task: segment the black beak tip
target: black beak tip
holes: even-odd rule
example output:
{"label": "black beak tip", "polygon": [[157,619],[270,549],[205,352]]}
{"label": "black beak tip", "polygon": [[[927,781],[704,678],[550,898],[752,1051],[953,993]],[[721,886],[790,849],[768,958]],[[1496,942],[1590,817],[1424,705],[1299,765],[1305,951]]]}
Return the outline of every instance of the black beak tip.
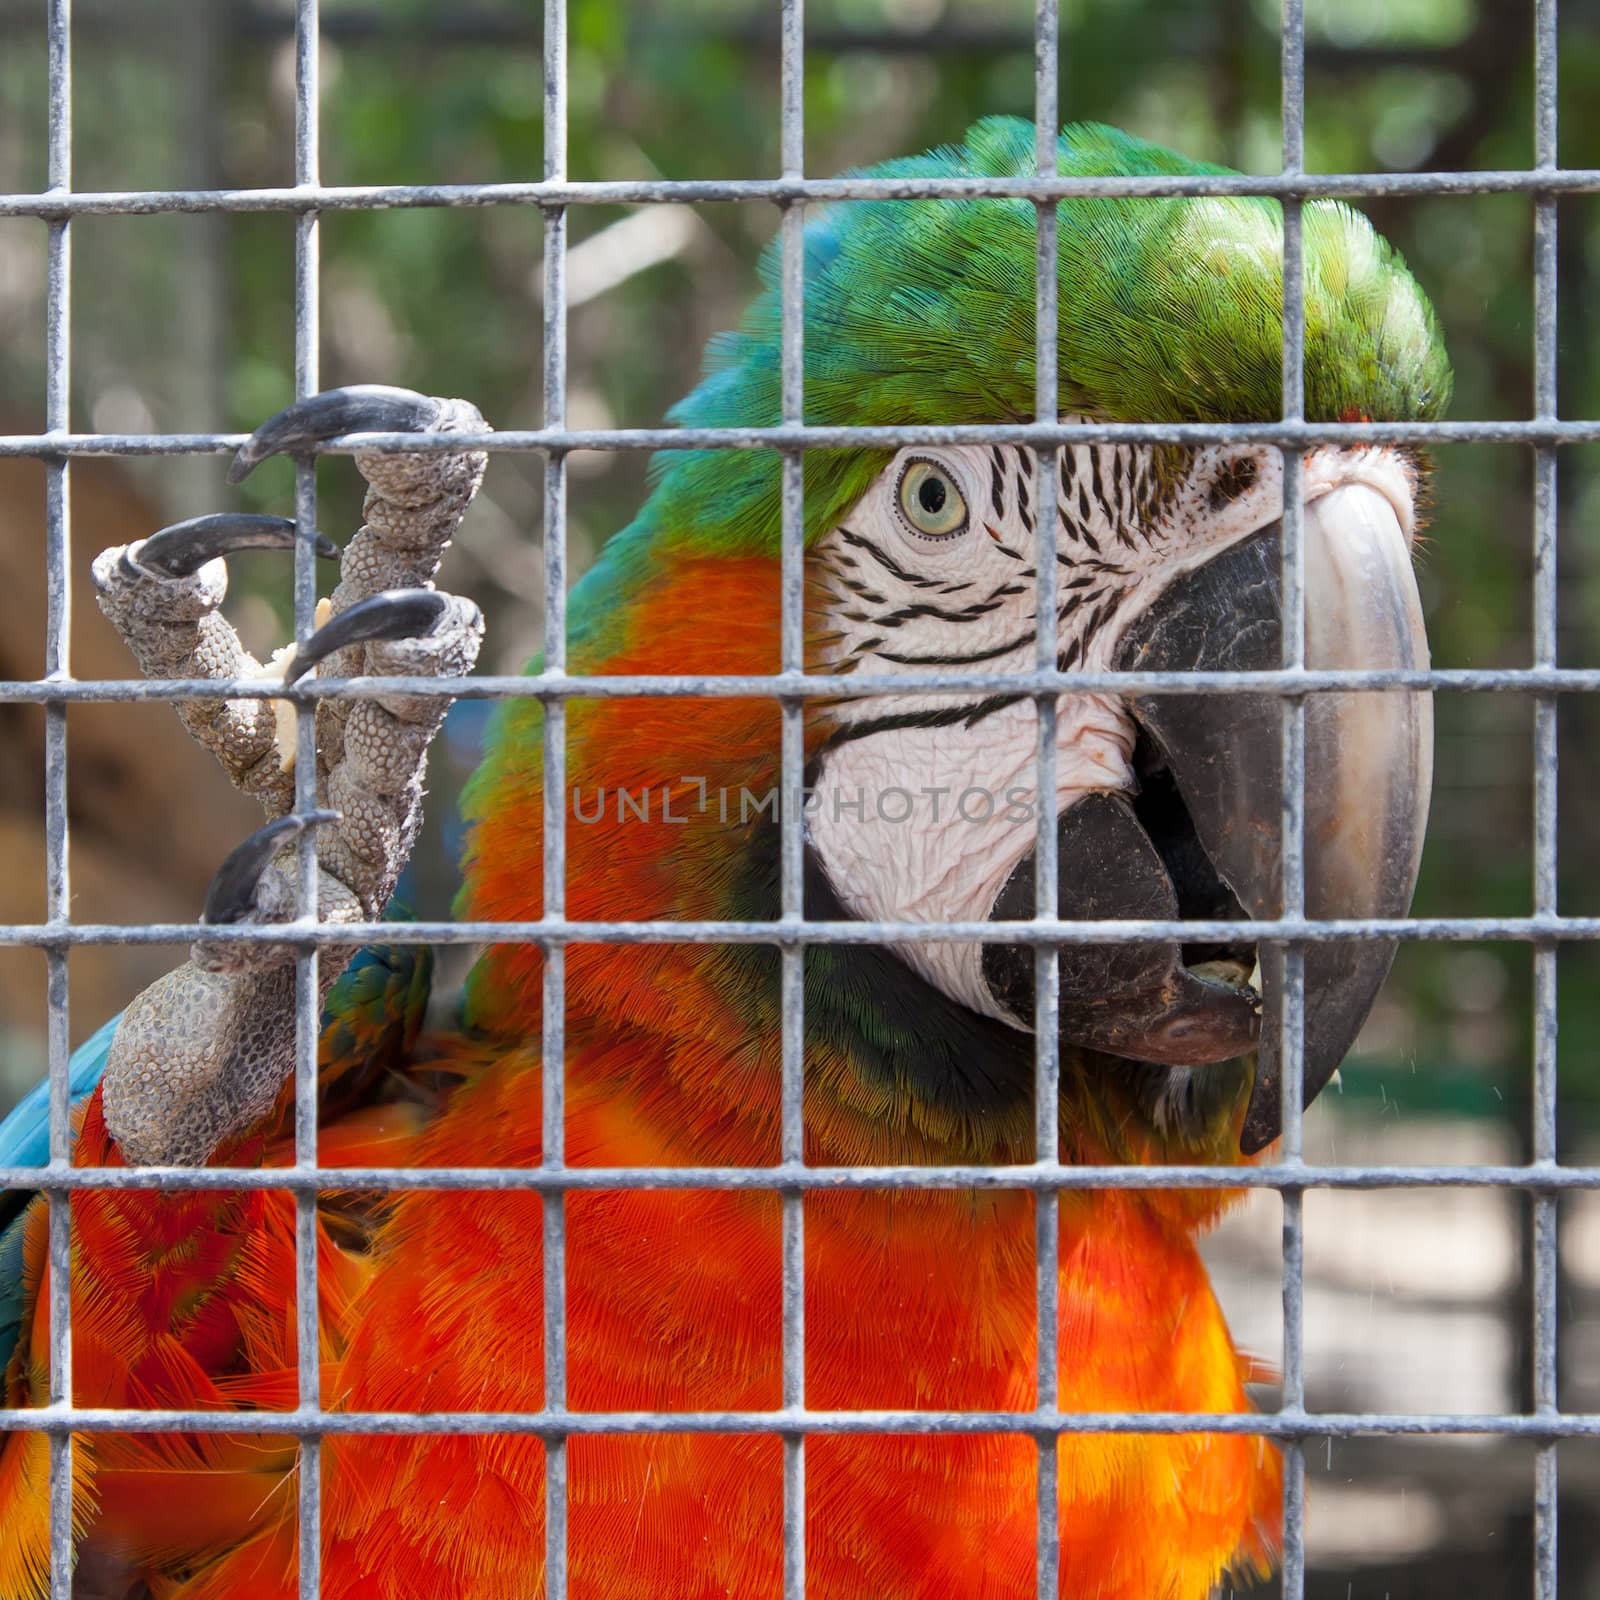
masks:
{"label": "black beak tip", "polygon": [[[1255,1156],[1280,1137],[1282,1130],[1282,1075],[1275,1041],[1268,1043],[1270,1035],[1264,1030],[1254,1082],[1239,1135],[1239,1150],[1243,1156]],[[1343,1056],[1342,1050],[1331,1061],[1317,1058],[1324,1053],[1314,1050],[1312,1040],[1308,1037],[1304,1054],[1302,1107],[1309,1108],[1333,1077]]]}
{"label": "black beak tip", "polygon": [[1280,1135],[1280,1095],[1277,1080],[1265,1085],[1258,1075],[1239,1136],[1239,1150],[1242,1155],[1252,1157],[1259,1154]]}

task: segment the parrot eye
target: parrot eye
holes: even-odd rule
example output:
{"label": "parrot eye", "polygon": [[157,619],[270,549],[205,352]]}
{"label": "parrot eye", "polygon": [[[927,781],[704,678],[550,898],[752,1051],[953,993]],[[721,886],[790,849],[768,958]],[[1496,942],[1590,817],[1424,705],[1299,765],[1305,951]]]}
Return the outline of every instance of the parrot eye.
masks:
{"label": "parrot eye", "polygon": [[951,474],[931,460],[917,458],[908,463],[899,480],[897,503],[901,516],[914,534],[924,538],[943,541],[953,538],[965,531],[968,521],[968,511],[965,499]]}

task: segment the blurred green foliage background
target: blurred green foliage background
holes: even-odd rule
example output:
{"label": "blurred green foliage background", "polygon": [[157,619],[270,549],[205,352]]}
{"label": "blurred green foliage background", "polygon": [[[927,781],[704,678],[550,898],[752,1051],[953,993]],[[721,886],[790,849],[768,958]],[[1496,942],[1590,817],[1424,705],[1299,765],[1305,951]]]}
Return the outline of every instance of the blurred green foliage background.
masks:
{"label": "blurred green foliage background", "polygon": [[[288,216],[85,217],[73,225],[73,399],[75,426],[116,432],[246,429],[292,397],[293,228]],[[322,222],[322,382],[380,381],[474,399],[497,426],[537,427],[541,420],[541,216],[533,208],[330,213]],[[74,184],[81,190],[287,185],[292,180],[292,15],[272,0],[78,0],[75,28]],[[330,183],[527,181],[542,164],[539,4],[323,1],[322,177]],[[1307,166],[1318,171],[1515,169],[1532,163],[1532,0],[1308,0]],[[570,174],[577,179],[773,175],[779,170],[777,6],[762,0],[570,0]],[[1527,1150],[1532,965],[1526,946],[1408,946],[1329,1113],[1341,1159],[1464,1160],[1451,1128],[1507,1160]],[[695,382],[705,338],[736,321],[778,213],[756,203],[570,212],[570,423],[651,426]],[[1032,15],[1026,0],[812,0],[807,8],[806,171],[822,175],[954,139],[981,114],[1033,112]],[[1067,118],[1107,120],[1201,157],[1265,173],[1280,163],[1277,8],[1267,0],[1063,0],[1061,104]],[[1436,302],[1456,364],[1456,418],[1528,416],[1532,381],[1531,197],[1401,197],[1367,205]],[[1530,663],[1531,458],[1525,449],[1455,446],[1437,451],[1431,531],[1421,574],[1435,661],[1447,667]],[[1417,910],[1455,916],[1531,910],[1532,705],[1519,695],[1440,696],[1435,803]],[[74,915],[115,920],[190,915],[218,852],[129,754],[164,708],[134,707],[103,729],[74,712],[73,824],[86,854]],[[442,580],[482,602],[490,625],[485,668],[515,671],[541,644],[540,461],[501,455]],[[282,512],[290,504],[288,464],[263,469],[236,497],[215,458],[136,461],[81,474],[75,581],[99,546],[142,536],[164,519],[239,504]],[[1526,1492],[1496,1502],[1500,1546],[1457,1524],[1463,1501],[1440,1489],[1451,1512],[1437,1538],[1382,1568],[1313,1551],[1315,1594],[1527,1594],[1526,1561],[1501,1554],[1525,1540]],[[44,225],[0,219],[0,433],[42,426]],[[1600,446],[1562,452],[1559,653],[1563,665],[1600,666]],[[1596,416],[1600,196],[1559,202],[1559,385],[1562,416]],[[1600,715],[1575,696],[1560,708],[1560,909],[1600,915]],[[0,189],[33,190],[45,184],[43,7],[0,0]],[[1561,1137],[1565,1159],[1595,1159],[1600,1124],[1600,964],[1591,945],[1561,953]],[[1560,162],[1600,167],[1600,5],[1568,0],[1560,33]],[[645,459],[580,453],[571,464],[571,562],[576,575],[641,500]],[[41,1066],[42,1006],[37,956],[0,951],[0,1108]],[[413,892],[420,911],[444,914],[453,841],[440,818],[473,753],[470,715],[435,759],[432,861]],[[0,782],[20,861],[38,841],[37,719],[0,707],[0,735],[18,756]],[[234,612],[258,649],[286,637],[287,572],[260,559],[240,564]],[[42,520],[42,473],[28,463],[4,483],[0,546],[20,558]],[[81,1039],[147,974],[74,956],[86,976],[72,1022]],[[9,676],[37,675],[37,610],[14,585],[0,593],[0,634],[17,658]],[[322,466],[323,526],[340,536],[359,520],[355,474],[337,461]],[[1527,1274],[1507,1278],[1506,1394],[1521,1403]],[[118,863],[137,855],[135,822],[171,838],[159,883],[119,879]],[[1563,1530],[1574,1593],[1600,1594],[1600,1554]],[[1566,1284],[1573,1350],[1600,1352],[1584,1281]],[[224,836],[237,816],[219,787],[191,791]],[[22,871],[0,917],[34,918],[35,883]],[[1600,1483],[1574,1446],[1567,1492]],[[98,619],[85,612],[79,639],[99,649]],[[1462,1481],[1415,1464],[1418,1483]],[[1503,1221],[1515,1240],[1521,1210],[1508,1198]]]}

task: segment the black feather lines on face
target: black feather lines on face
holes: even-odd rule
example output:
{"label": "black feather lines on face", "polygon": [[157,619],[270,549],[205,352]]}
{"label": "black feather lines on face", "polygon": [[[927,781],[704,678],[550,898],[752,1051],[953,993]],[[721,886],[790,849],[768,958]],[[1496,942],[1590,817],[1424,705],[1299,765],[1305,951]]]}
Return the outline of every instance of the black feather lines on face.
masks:
{"label": "black feather lines on face", "polygon": [[[993,446],[979,462],[988,480],[986,502],[1000,526],[981,522],[989,541],[978,548],[994,551],[1015,566],[1011,575],[977,593],[972,579],[928,575],[860,526],[842,525],[813,560],[827,603],[821,608],[854,628],[833,631],[816,642],[840,649],[833,671],[844,675],[878,662],[895,667],[942,669],[984,668],[1015,657],[1014,671],[1028,670],[1037,627],[1034,609],[1021,610],[1008,633],[972,649],[914,647],[905,630],[927,620],[958,629],[993,616],[1035,584],[1036,568],[1000,531],[1025,527],[1032,547],[1037,473],[1034,454],[1021,446]],[[1114,557],[1119,549],[1144,556],[1168,534],[1168,510],[1197,464],[1196,452],[1183,447],[1118,446],[1071,447],[1057,452],[1057,633],[1056,670],[1070,671],[1088,659],[1096,638],[1115,616],[1133,569]],[[824,749],[897,728],[957,726],[969,729],[1024,696],[998,692],[980,700],[931,708],[891,711],[837,727]]]}
{"label": "black feather lines on face", "polygon": [[[1037,572],[1024,551],[1007,542],[1000,529],[1022,525],[1031,545],[1037,524],[1034,513],[1034,456],[1022,447],[994,445],[987,453],[988,505],[995,523],[983,522],[993,550],[1016,565],[1014,576],[974,596],[972,582],[929,576],[910,567],[879,540],[856,527],[841,524],[835,540],[814,557],[819,573],[832,581],[834,600],[847,599],[841,618],[870,630],[868,636],[849,640],[841,633],[828,634],[823,642],[848,645],[835,671],[851,672],[871,657],[892,665],[955,668],[984,665],[1025,650],[1035,633],[1033,613],[1005,640],[974,650],[918,651],[900,644],[893,636],[907,625],[930,619],[958,627],[990,616],[1008,600],[1026,593]],[[1058,546],[1055,561],[1076,576],[1062,587],[1058,624],[1083,611],[1086,619],[1058,660],[1063,671],[1082,658],[1096,630],[1112,615],[1115,580],[1129,576],[1127,567],[1105,557],[1093,524],[1097,515],[1124,547],[1137,549],[1134,530],[1148,543],[1144,529],[1170,489],[1169,480],[1152,465],[1159,453],[1121,446],[1087,452],[1087,469],[1079,455],[1068,450],[1058,454]],[[918,598],[891,602],[881,591],[886,582],[906,586]]]}

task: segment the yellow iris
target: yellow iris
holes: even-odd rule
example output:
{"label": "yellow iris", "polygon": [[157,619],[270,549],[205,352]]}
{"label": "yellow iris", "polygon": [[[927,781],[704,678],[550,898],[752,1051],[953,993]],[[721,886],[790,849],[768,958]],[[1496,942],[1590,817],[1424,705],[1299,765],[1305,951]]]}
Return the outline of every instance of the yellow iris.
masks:
{"label": "yellow iris", "polygon": [[912,530],[925,537],[936,539],[952,538],[966,528],[968,515],[966,501],[951,474],[931,460],[912,460],[901,475],[898,492],[899,510]]}

